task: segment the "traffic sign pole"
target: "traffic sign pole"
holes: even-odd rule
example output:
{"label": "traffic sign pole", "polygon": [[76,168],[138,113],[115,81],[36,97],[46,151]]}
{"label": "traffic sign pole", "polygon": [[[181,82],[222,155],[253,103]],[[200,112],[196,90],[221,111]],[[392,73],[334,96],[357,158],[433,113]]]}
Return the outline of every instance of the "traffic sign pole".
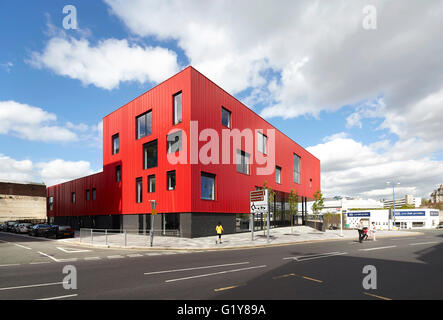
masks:
{"label": "traffic sign pole", "polygon": [[157,214],[155,207],[156,209],[156,204],[155,200],[150,200],[152,210],[151,217],[151,225],[150,240],[150,244],[151,248],[153,246],[154,234],[154,224],[155,218],[156,212]]}

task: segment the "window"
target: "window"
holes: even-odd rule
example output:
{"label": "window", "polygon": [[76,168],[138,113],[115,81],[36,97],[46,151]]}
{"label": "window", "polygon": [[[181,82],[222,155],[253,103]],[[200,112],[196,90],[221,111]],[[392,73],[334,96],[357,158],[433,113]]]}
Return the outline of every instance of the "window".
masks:
{"label": "window", "polygon": [[310,188],[312,188],[312,178],[310,178]]}
{"label": "window", "polygon": [[276,166],[276,181],[277,183],[281,183],[281,167]]}
{"label": "window", "polygon": [[120,182],[121,180],[121,167],[122,166],[118,165],[115,170],[116,170],[116,182]]}
{"label": "window", "polygon": [[150,142],[143,145],[144,153],[144,167],[142,168],[147,169],[157,167],[157,149],[158,145],[157,144],[157,140]]}
{"label": "window", "polygon": [[92,200],[96,200],[96,190],[94,187],[92,190]]}
{"label": "window", "polygon": [[215,175],[207,173],[202,172],[201,175],[201,199],[208,200],[215,200]]}
{"label": "window", "polygon": [[49,196],[48,202],[49,206],[49,210],[52,211],[53,209],[54,199],[55,198],[51,196],[50,198]]}
{"label": "window", "polygon": [[167,172],[167,186],[168,190],[175,190],[176,186],[176,174],[175,170],[173,171],[171,171]]}
{"label": "window", "polygon": [[300,184],[300,158],[298,155],[294,154],[293,157],[293,166],[294,178],[294,182]]}
{"label": "window", "polygon": [[72,192],[72,203],[75,203],[76,201],[76,196],[75,192]]}
{"label": "window", "polygon": [[151,193],[155,192],[155,175],[152,175],[148,176],[148,192]]}
{"label": "window", "polygon": [[249,174],[249,163],[250,155],[247,153],[243,151],[239,150],[237,150],[237,172],[243,173],[245,174]]}
{"label": "window", "polygon": [[173,108],[174,118],[174,125],[179,123],[182,122],[182,94],[181,92],[179,93],[174,95],[173,98],[174,110]]}
{"label": "window", "polygon": [[86,200],[89,201],[90,199],[90,191],[88,188],[86,191]]}
{"label": "window", "polygon": [[231,128],[231,112],[226,109],[222,107],[222,125],[226,127]]}
{"label": "window", "polygon": [[174,153],[181,150],[182,148],[182,131],[178,131],[176,132],[171,134],[167,136],[167,153]]}
{"label": "window", "polygon": [[136,201],[137,203],[141,203],[143,202],[142,197],[142,186],[143,182],[141,177],[136,179]]}
{"label": "window", "polygon": [[149,135],[152,134],[152,110],[148,112],[143,114],[137,117],[137,139],[139,139]]}
{"label": "window", "polygon": [[112,136],[112,154],[118,154],[119,152],[119,134],[114,134],[116,135]]}
{"label": "window", "polygon": [[260,132],[258,132],[258,151],[264,154],[267,154],[267,136]]}

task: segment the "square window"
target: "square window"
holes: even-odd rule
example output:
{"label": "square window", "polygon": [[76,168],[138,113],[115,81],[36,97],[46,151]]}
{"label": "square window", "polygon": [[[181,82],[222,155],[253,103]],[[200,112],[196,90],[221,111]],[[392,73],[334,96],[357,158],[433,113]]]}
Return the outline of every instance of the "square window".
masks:
{"label": "square window", "polygon": [[171,134],[167,136],[167,153],[174,153],[178,151],[182,150],[182,131],[178,131],[176,132]]}
{"label": "square window", "polygon": [[118,154],[119,152],[119,134],[115,134],[117,135],[112,136],[112,154]]}
{"label": "square window", "polygon": [[249,174],[249,163],[250,155],[247,153],[243,151],[239,150],[237,150],[237,172],[243,173],[245,174]]}
{"label": "square window", "polygon": [[176,170],[167,172],[167,186],[168,190],[175,190],[176,186]]}
{"label": "square window", "polygon": [[158,147],[157,140],[155,140],[150,142],[143,145],[143,150],[144,150],[143,154],[144,158],[143,164],[144,162],[143,168],[146,169],[157,167],[157,154],[158,156],[157,147]]}
{"label": "square window", "polygon": [[208,200],[215,200],[215,175],[207,173],[202,172],[201,175],[201,199]]}
{"label": "square window", "polygon": [[231,112],[226,109],[222,107],[222,125],[226,127],[231,128]]}
{"label": "square window", "polygon": [[173,97],[174,111],[173,109],[174,117],[174,125],[175,125],[182,122],[182,94],[181,92],[176,94]]}
{"label": "square window", "polygon": [[155,192],[155,175],[152,175],[148,176],[148,192],[151,193]]}
{"label": "square window", "polygon": [[137,126],[137,130],[136,135],[137,133],[137,139],[139,139],[149,135],[152,134],[152,111],[149,111],[141,115],[136,118]]}

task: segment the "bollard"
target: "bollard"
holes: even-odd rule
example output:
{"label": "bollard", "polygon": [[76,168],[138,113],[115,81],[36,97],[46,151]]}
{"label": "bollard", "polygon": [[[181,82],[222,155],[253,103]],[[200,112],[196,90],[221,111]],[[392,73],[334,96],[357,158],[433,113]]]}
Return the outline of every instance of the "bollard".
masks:
{"label": "bollard", "polygon": [[91,246],[93,243],[93,229],[91,229]]}
{"label": "bollard", "polygon": [[107,229],[105,229],[105,245],[108,245],[108,240]]}
{"label": "bollard", "polygon": [[125,248],[127,245],[127,234],[126,230],[124,230],[125,242]]}

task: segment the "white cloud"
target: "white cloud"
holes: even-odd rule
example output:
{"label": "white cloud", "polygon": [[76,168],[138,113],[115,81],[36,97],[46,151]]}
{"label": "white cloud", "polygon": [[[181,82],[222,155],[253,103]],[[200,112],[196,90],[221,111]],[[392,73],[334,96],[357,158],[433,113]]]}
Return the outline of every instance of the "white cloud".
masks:
{"label": "white cloud", "polygon": [[33,181],[34,177],[33,166],[32,161],[28,160],[24,160],[18,161],[2,154],[0,154],[0,180],[7,181],[29,182]]}
{"label": "white cloud", "polygon": [[20,103],[13,101],[0,101],[0,134],[12,134],[21,138],[33,141],[56,142],[75,141],[78,137],[74,132],[66,128],[54,125],[52,125],[57,119],[56,115],[43,110],[43,109]]}
{"label": "white cloud", "polygon": [[80,80],[85,85],[91,84],[104,89],[111,90],[118,87],[121,82],[134,81],[141,83],[150,82],[160,82],[171,76],[179,70],[176,52],[160,47],[145,47],[129,44],[127,40],[109,39],[101,41],[96,45],[91,45],[87,39],[79,39],[63,36],[55,36],[49,40],[42,53],[34,52],[29,63],[38,68],[48,68],[57,74]]}
{"label": "white cloud", "polygon": [[36,168],[38,168],[38,174],[46,184],[46,185],[50,186],[89,175],[95,173],[91,168],[89,162],[85,161],[66,161],[61,159],[57,159],[49,162],[41,162],[36,164]]}
{"label": "white cloud", "polygon": [[[327,196],[341,195],[370,196],[385,195],[386,182],[394,180],[401,182],[400,192],[414,192],[416,196],[428,197],[436,185],[441,182],[443,175],[443,162],[437,161],[418,155],[415,159],[411,159],[410,150],[396,144],[384,152],[377,153],[378,144],[368,146],[349,138],[337,138],[306,149],[321,160],[322,184],[322,189]],[[379,191],[383,189],[383,194]]]}

